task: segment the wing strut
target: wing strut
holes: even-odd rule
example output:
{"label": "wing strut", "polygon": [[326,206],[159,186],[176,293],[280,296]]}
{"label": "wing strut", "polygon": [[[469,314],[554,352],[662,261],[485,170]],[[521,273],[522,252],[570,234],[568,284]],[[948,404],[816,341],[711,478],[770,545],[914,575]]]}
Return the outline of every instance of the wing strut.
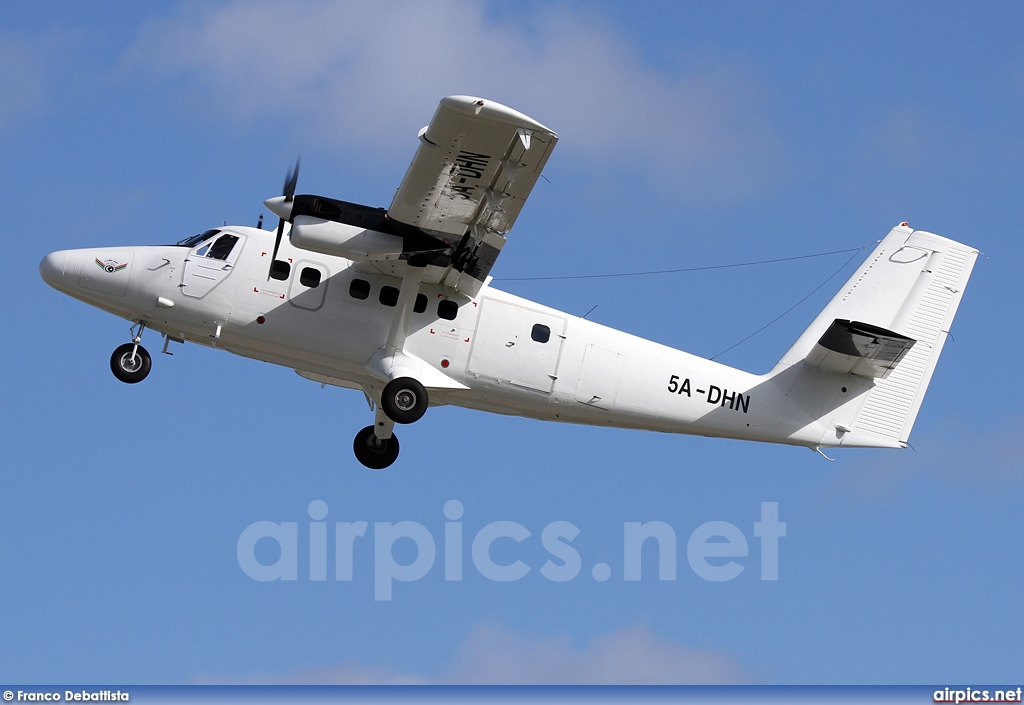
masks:
{"label": "wing strut", "polygon": [[410,259],[401,286],[393,317],[385,343],[374,354],[364,367],[368,372],[383,382],[387,382],[404,377],[409,377],[417,381],[427,388],[458,389],[468,389],[465,385],[458,382],[418,357],[404,350],[414,305],[427,269],[424,264]]}
{"label": "wing strut", "polygon": [[385,354],[392,356],[403,351],[406,338],[408,334],[408,325],[417,294],[425,273],[425,266],[408,261],[406,273],[402,280],[394,317],[391,324],[385,345]]}

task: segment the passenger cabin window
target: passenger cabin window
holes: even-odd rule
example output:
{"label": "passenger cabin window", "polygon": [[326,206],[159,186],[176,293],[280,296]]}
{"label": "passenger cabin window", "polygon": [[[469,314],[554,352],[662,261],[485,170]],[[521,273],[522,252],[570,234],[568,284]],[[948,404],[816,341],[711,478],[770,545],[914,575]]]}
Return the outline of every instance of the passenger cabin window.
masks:
{"label": "passenger cabin window", "polygon": [[454,301],[445,299],[438,302],[437,315],[441,318],[447,320],[455,320],[458,313],[458,306]]}
{"label": "passenger cabin window", "polygon": [[224,234],[219,238],[209,247],[209,251],[205,256],[208,258],[222,261],[227,259],[238,240],[237,236],[229,234]]}
{"label": "passenger cabin window", "polygon": [[422,313],[426,311],[428,303],[427,297],[423,294],[417,294],[413,309],[415,313]]}
{"label": "passenger cabin window", "polygon": [[381,288],[379,295],[379,302],[386,306],[393,307],[397,304],[399,296],[399,289],[389,286],[385,286]]}
{"label": "passenger cabin window", "polygon": [[302,285],[309,288],[315,288],[319,286],[321,279],[321,273],[319,269],[308,267],[304,267],[301,271],[299,280]]}
{"label": "passenger cabin window", "polygon": [[287,261],[281,260],[275,260],[272,264],[270,270],[270,277],[276,280],[286,281],[290,274],[291,265]]}
{"label": "passenger cabin window", "polygon": [[550,329],[547,325],[539,324],[535,324],[532,329],[531,334],[531,339],[539,343],[547,343],[550,338]]}
{"label": "passenger cabin window", "polygon": [[368,281],[360,279],[353,279],[350,285],[349,294],[354,298],[360,300],[364,300],[369,297],[371,286]]}

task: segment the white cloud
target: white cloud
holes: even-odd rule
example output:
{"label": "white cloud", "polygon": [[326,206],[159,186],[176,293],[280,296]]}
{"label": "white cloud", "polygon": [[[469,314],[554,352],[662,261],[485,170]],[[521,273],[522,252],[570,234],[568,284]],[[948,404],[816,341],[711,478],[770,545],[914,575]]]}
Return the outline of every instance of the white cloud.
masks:
{"label": "white cloud", "polygon": [[961,164],[968,162],[977,150],[976,140],[969,131],[948,123],[913,106],[905,105],[894,107],[863,127],[854,142],[853,151],[855,162],[873,169],[882,169],[904,173],[908,170],[932,168],[951,161]]}
{"label": "white cloud", "polygon": [[383,669],[367,667],[357,663],[344,663],[306,669],[280,677],[252,674],[237,678],[200,678],[195,683],[201,685],[223,685],[227,684],[244,685],[421,685],[430,684],[429,680]]}
{"label": "white cloud", "polygon": [[634,627],[597,637],[583,650],[574,649],[567,638],[528,639],[494,627],[480,626],[471,632],[447,680],[453,683],[494,684],[701,684],[746,682],[746,678],[736,664],[722,654],[707,650],[695,650],[659,638],[647,628]]}
{"label": "white cloud", "polygon": [[781,160],[780,141],[768,123],[757,116],[761,97],[750,67],[737,60],[673,72],[657,70],[644,63],[630,40],[575,10],[551,5],[511,27],[488,20],[484,3],[455,0],[364,3],[339,0],[291,0],[287,2],[236,2],[221,7],[193,4],[171,16],[149,22],[125,56],[125,70],[185,79],[192,98],[214,106],[219,115],[242,121],[286,118],[296,130],[311,130],[330,145],[407,154],[416,130],[427,122],[440,96],[456,93],[479,94],[522,110],[561,133],[560,150],[595,164],[611,163],[641,175],[649,173],[696,198],[733,197],[762,189]]}
{"label": "white cloud", "polygon": [[749,678],[728,656],[709,650],[692,649],[661,639],[648,629],[641,627],[629,628],[597,637],[584,650],[574,648],[568,638],[530,639],[492,626],[481,625],[471,631],[451,667],[439,676],[427,677],[373,668],[350,662],[304,670],[280,678],[250,676],[239,679],[205,679],[201,683],[292,684],[658,684],[712,684],[749,682]]}

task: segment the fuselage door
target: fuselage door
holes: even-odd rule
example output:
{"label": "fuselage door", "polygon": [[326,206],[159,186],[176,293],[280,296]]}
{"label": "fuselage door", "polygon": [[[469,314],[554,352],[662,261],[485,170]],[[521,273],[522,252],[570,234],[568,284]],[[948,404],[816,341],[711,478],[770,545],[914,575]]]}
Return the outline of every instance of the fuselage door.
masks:
{"label": "fuselage door", "polygon": [[323,306],[330,275],[328,270],[324,265],[306,260],[299,260],[292,268],[292,279],[289,289],[290,293],[289,302],[296,307],[317,311]]}
{"label": "fuselage door", "polygon": [[221,231],[217,236],[208,239],[191,250],[184,261],[182,286],[184,295],[195,298],[201,298],[205,296],[231,274],[242,250],[244,237],[239,234]]}
{"label": "fuselage door", "polygon": [[524,308],[515,304],[488,298],[483,301],[468,369],[471,373],[535,390],[550,393],[557,377],[558,362],[563,342],[566,322],[564,318]]}

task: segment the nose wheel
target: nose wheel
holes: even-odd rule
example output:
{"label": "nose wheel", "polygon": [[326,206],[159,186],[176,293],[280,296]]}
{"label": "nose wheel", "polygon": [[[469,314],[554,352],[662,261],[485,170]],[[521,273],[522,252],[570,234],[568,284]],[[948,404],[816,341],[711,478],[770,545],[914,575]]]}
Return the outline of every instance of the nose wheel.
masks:
{"label": "nose wheel", "polygon": [[117,379],[125,383],[132,384],[140,382],[148,376],[152,364],[151,357],[147,350],[136,342],[124,344],[115,349],[111,357],[110,364],[112,372]]}
{"label": "nose wheel", "polygon": [[399,452],[399,443],[397,437],[392,433],[389,438],[384,439],[378,438],[375,432],[375,426],[371,425],[363,429],[356,435],[353,446],[355,455],[358,461],[368,468],[376,470],[387,468],[397,459]]}

